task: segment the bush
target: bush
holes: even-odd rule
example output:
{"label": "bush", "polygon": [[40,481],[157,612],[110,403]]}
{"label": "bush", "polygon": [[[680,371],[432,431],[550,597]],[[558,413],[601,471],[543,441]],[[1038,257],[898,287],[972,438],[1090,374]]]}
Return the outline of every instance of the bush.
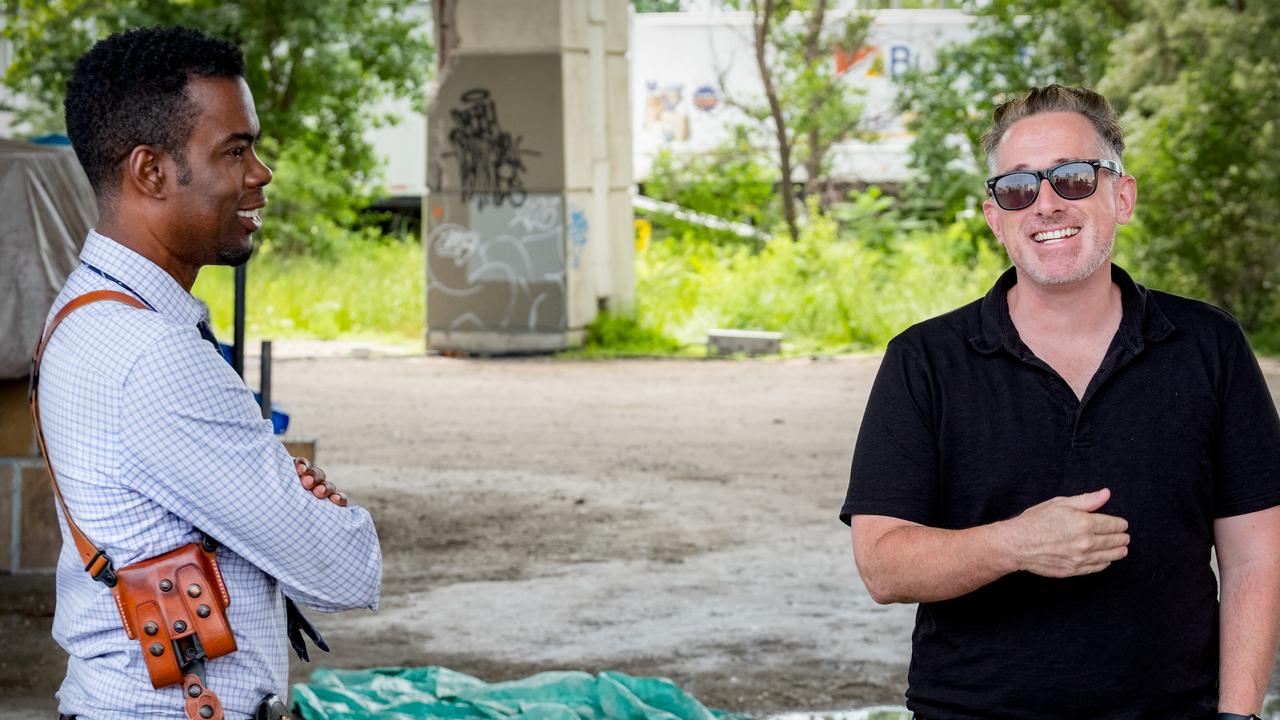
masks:
{"label": "bush", "polygon": [[671,354],[680,351],[681,345],[675,339],[656,329],[643,325],[635,314],[617,314],[603,311],[587,326],[585,344],[582,350],[571,354],[589,357],[607,357],[661,355]]}
{"label": "bush", "polygon": [[640,324],[688,343],[704,341],[706,330],[717,327],[782,331],[793,351],[833,351],[880,348],[909,325],[982,296],[1006,264],[1003,255],[985,243],[973,243],[970,225],[959,224],[938,230],[895,235],[886,250],[878,237],[867,242],[840,234],[836,222],[811,205],[810,218],[796,243],[779,236],[758,253],[742,246],[725,246],[690,232],[655,242],[637,258],[637,318]]}

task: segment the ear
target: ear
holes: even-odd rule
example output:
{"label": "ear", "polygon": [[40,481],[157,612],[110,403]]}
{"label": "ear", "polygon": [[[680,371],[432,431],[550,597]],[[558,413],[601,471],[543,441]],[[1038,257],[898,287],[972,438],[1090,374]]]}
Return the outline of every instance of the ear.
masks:
{"label": "ear", "polygon": [[993,200],[989,198],[983,201],[983,212],[985,220],[999,243],[1004,244],[999,223],[999,214],[1000,210]]}
{"label": "ear", "polygon": [[1116,222],[1120,225],[1126,224],[1132,218],[1136,204],[1137,184],[1135,177],[1128,175],[1116,178]]}
{"label": "ear", "polygon": [[162,155],[151,146],[138,144],[128,155],[125,162],[123,184],[131,188],[138,194],[155,199],[164,199],[167,179]]}

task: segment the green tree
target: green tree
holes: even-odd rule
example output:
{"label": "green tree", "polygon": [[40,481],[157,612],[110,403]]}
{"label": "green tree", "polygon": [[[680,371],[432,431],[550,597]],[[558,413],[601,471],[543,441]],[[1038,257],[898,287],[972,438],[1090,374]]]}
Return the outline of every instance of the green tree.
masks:
{"label": "green tree", "polygon": [[782,190],[783,216],[792,241],[799,237],[799,202],[793,189],[798,168],[805,169],[805,194],[819,190],[827,177],[830,147],[859,133],[862,109],[857,90],[837,73],[832,60],[837,51],[852,52],[863,46],[872,18],[862,14],[832,14],[829,0],[725,0],[728,7],[748,6],[752,13],[754,60],[761,80],[763,99],[758,101],[733,96],[726,100],[755,121],[754,127],[768,128],[769,142],[775,154]]}
{"label": "green tree", "polygon": [[935,67],[911,69],[900,81],[899,106],[908,116],[907,128],[916,136],[910,148],[910,163],[916,178],[906,187],[907,207],[915,214],[946,222],[975,200],[980,200],[981,180],[987,173],[978,140],[988,128],[994,106],[1034,85],[1053,83],[1095,86],[1104,75],[1111,45],[1137,16],[1136,0],[970,0],[965,6],[974,17],[974,40],[940,50]]}
{"label": "green tree", "polygon": [[1139,197],[1134,232],[1126,250],[1147,275],[1164,287],[1199,295],[1229,310],[1270,348],[1280,347],[1280,188],[1280,26],[1280,7],[1273,3],[1229,3],[1195,0],[1175,8],[1150,0],[1141,17],[1117,44],[1101,90],[1127,110],[1123,118],[1129,141],[1126,169],[1139,180]]}
{"label": "green tree", "polygon": [[[732,141],[707,154],[676,155],[668,150],[660,151],[643,186],[644,195],[730,221],[750,225],[766,233],[772,232],[780,220],[776,201],[777,169],[762,162],[758,153],[754,152],[744,130],[739,129]],[[659,216],[658,220],[662,228],[678,235],[693,227],[676,219]],[[708,234],[719,242],[736,243],[744,242],[743,238],[729,232],[709,233],[704,229],[697,229],[697,233]]]}
{"label": "green tree", "polygon": [[3,35],[13,43],[14,57],[4,82],[25,101],[17,117],[34,131],[61,131],[63,90],[76,59],[98,39],[131,27],[178,24],[193,27],[238,44],[246,55],[246,79],[254,95],[264,135],[264,151],[277,170],[277,196],[287,200],[271,209],[286,222],[264,226],[264,239],[295,250],[312,247],[344,225],[350,225],[369,200],[378,174],[377,159],[364,134],[367,129],[390,119],[376,114],[374,108],[381,99],[421,97],[433,70],[430,20],[408,0],[370,0],[366,2],[311,2],[307,0],[115,0],[7,0]]}

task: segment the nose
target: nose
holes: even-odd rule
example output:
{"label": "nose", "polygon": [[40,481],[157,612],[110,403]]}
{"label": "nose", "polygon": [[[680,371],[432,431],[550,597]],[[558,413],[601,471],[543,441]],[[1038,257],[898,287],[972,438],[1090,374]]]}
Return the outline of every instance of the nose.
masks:
{"label": "nose", "polygon": [[252,164],[249,171],[246,176],[246,180],[249,185],[256,188],[265,186],[270,183],[273,177],[273,171],[260,159],[255,150],[251,152],[252,158]]}
{"label": "nose", "polygon": [[1043,214],[1047,215],[1052,214],[1062,208],[1066,202],[1057,192],[1052,186],[1050,182],[1047,178],[1041,178],[1039,191],[1035,203],[1035,207],[1038,214]]}

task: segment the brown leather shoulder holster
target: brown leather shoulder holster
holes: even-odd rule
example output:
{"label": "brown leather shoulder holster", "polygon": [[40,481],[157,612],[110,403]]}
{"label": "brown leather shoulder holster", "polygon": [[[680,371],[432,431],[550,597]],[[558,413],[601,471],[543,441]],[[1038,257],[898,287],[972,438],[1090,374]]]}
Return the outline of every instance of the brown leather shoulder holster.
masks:
{"label": "brown leather shoulder holster", "polygon": [[30,378],[29,401],[41,450],[57,500],[88,574],[111,589],[128,638],[138,640],[153,686],[158,689],[180,683],[184,687],[186,715],[192,720],[223,720],[222,704],[205,683],[205,663],[210,660],[233,652],[238,648],[225,612],[231,602],[216,559],[217,542],[207,536],[199,543],[192,543],[153,558],[115,569],[104,549],[96,546],[81,532],[69,512],[58,485],[41,428],[38,398],[39,372],[43,353],[56,328],[71,312],[97,301],[119,302],[140,309],[148,309],[139,299],[121,292],[102,290],[75,297],[55,315],[34,350]]}

